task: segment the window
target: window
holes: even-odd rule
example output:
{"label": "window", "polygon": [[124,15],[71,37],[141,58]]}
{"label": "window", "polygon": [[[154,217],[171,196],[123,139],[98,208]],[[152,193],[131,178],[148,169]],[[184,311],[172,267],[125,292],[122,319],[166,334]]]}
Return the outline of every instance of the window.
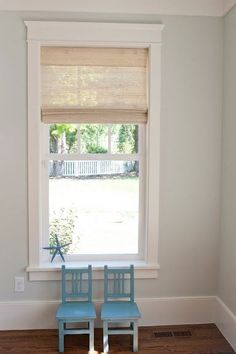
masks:
{"label": "window", "polygon": [[[42,161],[45,162],[42,174],[42,182],[44,198],[42,211],[43,223],[43,240],[45,244],[56,244],[55,235],[63,244],[72,243],[64,250],[66,260],[84,259],[90,261],[95,259],[106,260],[123,259],[127,260],[143,258],[145,230],[145,193],[145,126],[147,119],[147,72],[148,52],[147,48],[73,47],[42,46],[40,50],[41,54],[41,113],[42,128],[48,138],[42,142]],[[48,251],[42,250],[41,258],[45,261],[49,261]],[[45,180],[46,172],[49,178]]]}
{"label": "window", "polygon": [[[145,198],[140,191],[144,190],[144,176],[145,167],[144,154],[139,151],[143,147],[138,138],[145,130],[144,125],[130,124],[53,124],[44,127],[49,140],[42,145],[46,147],[49,142],[49,151],[43,157],[43,161],[48,162],[44,166],[48,173],[48,177],[44,184],[48,190],[46,203],[49,207],[49,213],[44,206],[44,225],[43,240],[46,246],[50,238],[50,243],[55,243],[55,233],[62,243],[72,242],[65,250],[66,260],[75,259],[77,254],[79,259],[111,259],[141,259],[143,249],[142,238],[144,234],[143,225],[140,221],[144,219],[145,215],[143,215]],[[46,261],[49,256],[48,251],[44,251],[42,255]]]}
{"label": "window", "polygon": [[29,86],[29,263],[30,280],[57,279],[60,262],[50,263],[50,255],[42,247],[54,242],[55,233],[64,241],[70,243],[66,250],[66,261],[75,264],[91,261],[99,274],[105,262],[135,262],[137,271],[136,275],[140,277],[156,277],[158,266],[157,249],[158,239],[158,218],[160,103],[160,42],[162,25],[151,25],[27,22],[29,55],[28,60]]}

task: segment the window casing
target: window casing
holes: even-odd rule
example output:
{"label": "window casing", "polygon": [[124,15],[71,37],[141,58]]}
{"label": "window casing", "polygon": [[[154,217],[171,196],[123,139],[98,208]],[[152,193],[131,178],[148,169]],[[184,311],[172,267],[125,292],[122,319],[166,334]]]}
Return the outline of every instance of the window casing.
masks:
{"label": "window casing", "polygon": [[[116,24],[37,22],[25,22],[28,29],[28,111],[29,183],[29,264],[27,269],[31,280],[58,279],[59,275],[60,264],[51,264],[43,260],[42,255],[43,237],[45,224],[43,214],[43,206],[47,196],[47,189],[44,184],[46,179],[41,177],[45,172],[45,162],[42,158],[43,142],[47,133],[42,127],[40,112],[40,47],[47,45],[69,46],[72,42],[74,46],[109,47],[138,47],[149,48],[149,87],[148,122],[143,133],[146,154],[145,169],[146,173],[145,194],[145,208],[144,212],[146,221],[144,233],[144,244],[137,260],[128,259],[124,260],[108,259],[97,260],[92,262],[95,272],[94,279],[102,277],[102,269],[105,262],[112,264],[121,264],[134,263],[136,268],[136,277],[143,278],[152,278],[157,276],[158,264],[158,245],[159,183],[160,132],[160,84],[161,50],[161,36],[163,25]],[[73,265],[83,264],[82,260],[77,263],[72,262]],[[116,37],[116,42],[112,39]]]}

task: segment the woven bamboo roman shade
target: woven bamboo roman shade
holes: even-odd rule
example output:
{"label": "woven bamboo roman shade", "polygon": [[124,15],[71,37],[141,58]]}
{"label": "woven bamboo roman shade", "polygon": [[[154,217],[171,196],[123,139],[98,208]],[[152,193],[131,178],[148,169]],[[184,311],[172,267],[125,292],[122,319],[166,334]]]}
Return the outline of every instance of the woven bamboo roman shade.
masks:
{"label": "woven bamboo roman shade", "polygon": [[147,121],[147,74],[148,50],[143,48],[127,48],[63,47],[41,47],[41,94],[42,122],[47,123],[138,123],[143,123]]}

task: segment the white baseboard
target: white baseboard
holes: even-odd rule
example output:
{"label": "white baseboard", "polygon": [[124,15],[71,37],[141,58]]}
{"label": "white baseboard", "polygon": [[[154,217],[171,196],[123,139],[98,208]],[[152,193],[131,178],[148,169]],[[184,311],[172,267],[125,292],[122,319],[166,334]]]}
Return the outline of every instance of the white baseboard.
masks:
{"label": "white baseboard", "polygon": [[217,297],[216,300],[215,322],[217,326],[221,332],[230,344],[235,351],[236,351],[236,317],[232,311],[227,307],[221,299]]}
{"label": "white baseboard", "polygon": [[[202,296],[200,297],[186,297],[164,298],[141,298],[136,300],[142,315],[140,322],[140,326],[171,325],[186,324],[210,323],[214,322],[214,316],[216,300],[215,296]],[[56,328],[57,324],[55,320],[55,313],[58,302],[56,301],[23,301],[21,302],[0,302],[0,330],[44,329]],[[95,302],[97,310],[98,318],[96,322],[96,327],[101,327],[101,322],[99,319],[99,312],[102,301],[97,299]]]}
{"label": "white baseboard", "polygon": [[[224,336],[236,352],[236,317],[226,305],[218,297],[212,296],[204,296],[200,297],[182,297],[160,298],[141,298],[136,300],[138,304],[142,317],[140,321],[140,326],[171,325],[209,323],[215,323]],[[59,302],[57,301],[26,301],[16,302],[0,302],[0,330],[46,329],[58,328],[55,319],[55,312]],[[99,319],[99,313],[102,300],[95,300],[97,310],[98,318],[96,322],[96,327],[101,327],[101,322]]]}

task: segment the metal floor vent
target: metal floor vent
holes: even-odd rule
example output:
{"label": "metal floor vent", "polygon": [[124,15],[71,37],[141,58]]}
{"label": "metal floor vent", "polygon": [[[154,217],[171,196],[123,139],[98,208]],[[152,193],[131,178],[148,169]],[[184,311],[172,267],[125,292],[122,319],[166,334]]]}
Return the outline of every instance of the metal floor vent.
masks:
{"label": "metal floor vent", "polygon": [[160,338],[173,337],[173,335],[171,331],[167,331],[163,332],[154,332],[154,336],[157,338]]}
{"label": "metal floor vent", "polygon": [[175,337],[191,337],[192,335],[191,331],[187,330],[185,331],[174,331],[173,334]]}
{"label": "metal floor vent", "polygon": [[191,337],[192,335],[191,331],[187,330],[185,331],[170,331],[154,332],[154,333],[155,338],[159,338],[176,337]]}

